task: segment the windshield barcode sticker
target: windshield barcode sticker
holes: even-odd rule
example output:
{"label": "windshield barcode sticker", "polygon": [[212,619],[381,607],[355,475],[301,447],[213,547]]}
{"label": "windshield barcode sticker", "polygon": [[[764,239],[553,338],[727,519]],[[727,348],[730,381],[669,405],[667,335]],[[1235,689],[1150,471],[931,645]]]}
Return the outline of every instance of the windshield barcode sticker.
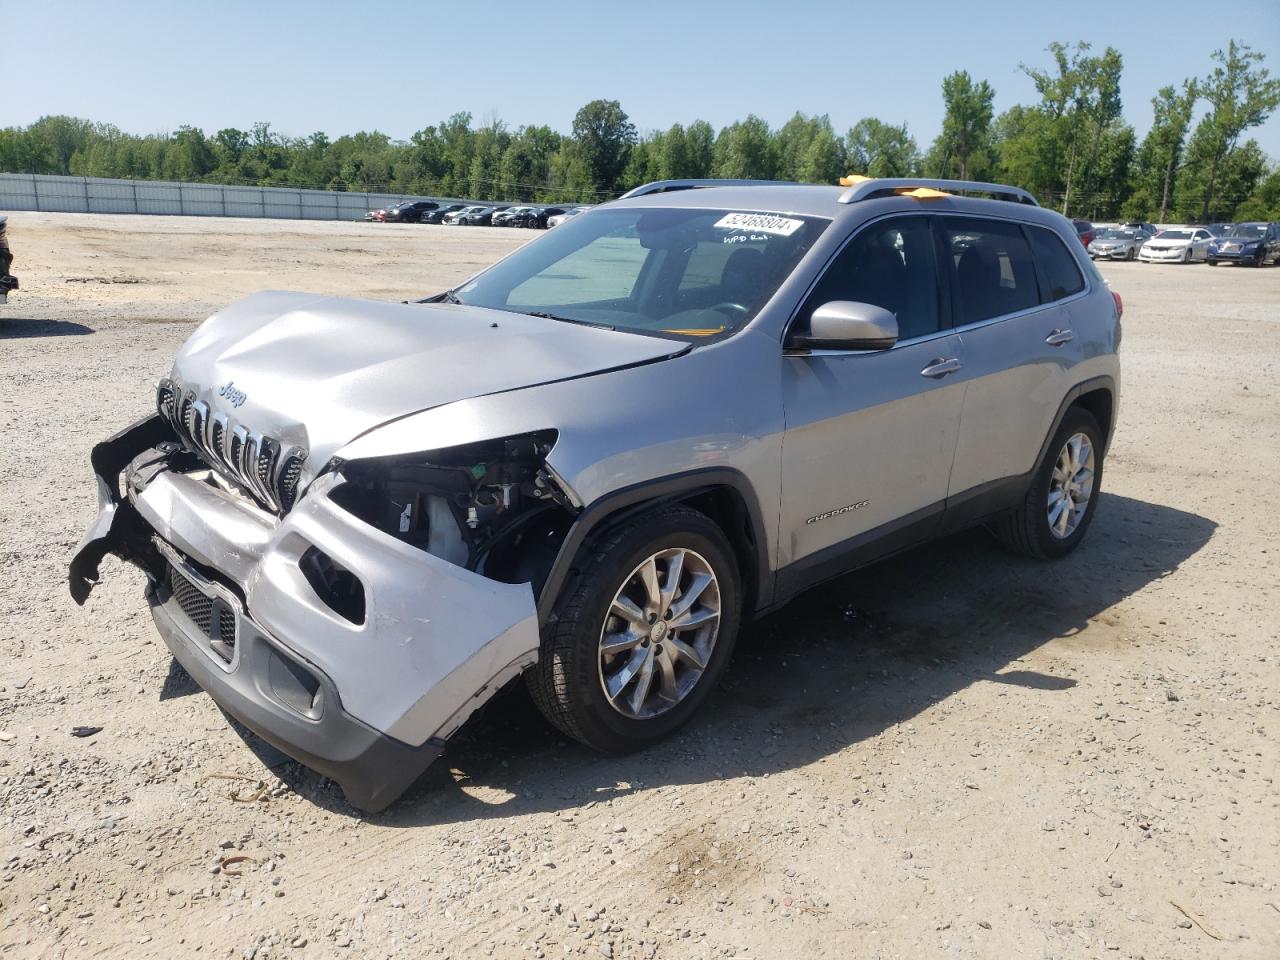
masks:
{"label": "windshield barcode sticker", "polygon": [[740,213],[729,213],[714,224],[716,228],[731,230],[750,230],[782,236],[790,236],[803,225],[804,221],[797,219],[761,214]]}

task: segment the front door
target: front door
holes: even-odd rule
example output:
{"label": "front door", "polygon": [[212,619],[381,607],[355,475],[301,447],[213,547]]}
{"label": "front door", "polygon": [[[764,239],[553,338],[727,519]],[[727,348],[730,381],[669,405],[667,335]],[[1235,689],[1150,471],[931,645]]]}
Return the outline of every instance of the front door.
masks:
{"label": "front door", "polygon": [[935,243],[928,215],[908,215],[877,221],[863,228],[831,263],[796,319],[804,325],[816,307],[836,299],[872,303],[896,314],[900,339],[893,348],[880,351],[819,350],[782,358],[785,421],[778,587],[783,594],[840,571],[843,567],[927,536],[941,516],[958,432],[964,387],[962,345],[946,324],[945,293],[939,285]]}

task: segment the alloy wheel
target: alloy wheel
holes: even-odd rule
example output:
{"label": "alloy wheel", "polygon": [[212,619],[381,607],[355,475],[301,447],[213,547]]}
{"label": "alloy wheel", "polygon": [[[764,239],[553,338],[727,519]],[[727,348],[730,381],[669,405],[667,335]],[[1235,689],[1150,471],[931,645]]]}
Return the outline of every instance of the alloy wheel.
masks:
{"label": "alloy wheel", "polygon": [[711,565],[699,553],[683,548],[669,548],[651,555],[634,569],[615,594],[605,618],[599,641],[599,678],[607,700],[616,711],[632,720],[656,717],[675,707],[694,689],[710,661],[719,632],[721,605],[719,582]]}
{"label": "alloy wheel", "polygon": [[1050,531],[1057,539],[1067,539],[1075,532],[1087,510],[1092,496],[1095,472],[1095,453],[1090,439],[1085,433],[1076,433],[1069,438],[1061,449],[1051,476],[1047,501],[1047,515]]}

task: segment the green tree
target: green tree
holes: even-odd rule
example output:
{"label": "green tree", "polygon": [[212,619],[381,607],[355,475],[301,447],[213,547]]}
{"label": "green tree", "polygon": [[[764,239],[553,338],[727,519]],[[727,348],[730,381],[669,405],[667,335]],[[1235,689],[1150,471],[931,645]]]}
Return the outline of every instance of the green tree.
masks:
{"label": "green tree", "polygon": [[1221,186],[1221,171],[1245,131],[1263,124],[1280,103],[1280,79],[1272,79],[1267,68],[1262,65],[1265,55],[1231,39],[1225,51],[1217,49],[1212,56],[1218,65],[1199,84],[1200,94],[1209,104],[1209,112],[1198,127],[1195,136],[1199,141],[1197,159],[1205,168],[1199,178],[1203,183],[1200,219],[1207,220]]}
{"label": "green tree", "polygon": [[1054,61],[1054,71],[1037,69],[1021,63],[1020,69],[1032,79],[1041,98],[1038,108],[1048,122],[1040,134],[1054,172],[1052,185],[1045,193],[1062,191],[1062,213],[1068,213],[1083,154],[1088,150],[1083,178],[1088,188],[1103,132],[1120,114],[1119,80],[1122,68],[1122,58],[1114,48],[1108,47],[1101,56],[1089,56],[1090,44],[1082,42],[1072,45],[1054,42],[1047,48]]}
{"label": "green tree", "polygon": [[1180,91],[1169,85],[1160,89],[1152,99],[1153,123],[1138,152],[1134,174],[1136,191],[1135,200],[1143,212],[1138,215],[1144,219],[1153,215],[1158,223],[1166,223],[1178,174],[1182,164],[1191,115],[1198,97],[1197,80],[1183,80]]}
{"label": "green tree", "polygon": [[715,141],[713,151],[713,168],[715,177],[734,179],[776,179],[776,161],[772,137],[767,122],[752,113],[745,120],[737,122],[721,130]]}
{"label": "green tree", "polygon": [[594,100],[582,107],[574,117],[572,129],[577,155],[597,189],[608,191],[616,188],[627,165],[631,148],[637,141],[636,129],[617,100]]}
{"label": "green tree", "polygon": [[898,126],[886,123],[874,117],[862,118],[846,135],[846,156],[850,171],[873,177],[906,177],[915,174],[920,164],[919,151],[915,140],[911,137],[905,124]]}
{"label": "green tree", "polygon": [[991,150],[994,90],[986,80],[975,84],[968,72],[963,70],[952,73],[943,79],[942,86],[945,113],[941,132],[931,148],[924,166],[932,177],[969,179],[979,177],[991,161]]}

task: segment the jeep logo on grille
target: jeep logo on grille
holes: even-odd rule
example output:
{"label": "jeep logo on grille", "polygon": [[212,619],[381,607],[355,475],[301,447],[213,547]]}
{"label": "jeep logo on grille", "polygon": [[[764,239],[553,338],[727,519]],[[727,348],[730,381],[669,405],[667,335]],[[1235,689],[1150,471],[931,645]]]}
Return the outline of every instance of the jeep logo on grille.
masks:
{"label": "jeep logo on grille", "polygon": [[233,407],[238,408],[244,403],[247,398],[246,394],[235,386],[233,381],[230,381],[218,388],[218,395],[226,399]]}

